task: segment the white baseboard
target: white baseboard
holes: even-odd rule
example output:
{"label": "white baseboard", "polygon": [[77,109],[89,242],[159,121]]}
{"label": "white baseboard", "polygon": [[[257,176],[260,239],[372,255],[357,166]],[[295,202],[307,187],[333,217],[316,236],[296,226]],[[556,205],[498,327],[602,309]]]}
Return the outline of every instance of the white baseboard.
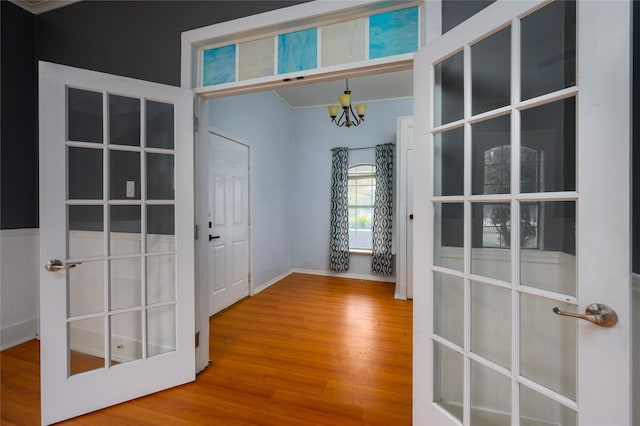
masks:
{"label": "white baseboard", "polygon": [[395,277],[387,277],[368,275],[339,272],[316,270],[294,268],[282,274],[251,290],[250,296],[254,296],[293,273],[298,273],[323,276],[328,276],[362,280],[395,283]]}
{"label": "white baseboard", "polygon": [[294,271],[290,270],[276,277],[261,285],[257,287],[252,289],[250,293],[250,297],[256,295],[277,282],[283,279],[289,275]]}
{"label": "white baseboard", "polygon": [[363,280],[383,282],[396,283],[396,277],[387,277],[375,275],[354,274],[347,272],[341,272],[329,271],[294,268],[291,272],[301,273],[315,275],[327,276]]}
{"label": "white baseboard", "polygon": [[0,330],[0,350],[4,350],[11,347],[21,344],[34,339],[38,337],[38,329],[39,323],[38,319],[34,319],[6,327],[4,327]]}

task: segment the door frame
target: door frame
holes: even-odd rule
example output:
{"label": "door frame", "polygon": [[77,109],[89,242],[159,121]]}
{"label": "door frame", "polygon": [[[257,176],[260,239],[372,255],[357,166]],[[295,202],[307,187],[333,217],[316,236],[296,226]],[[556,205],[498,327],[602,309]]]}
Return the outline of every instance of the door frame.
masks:
{"label": "door frame", "polygon": [[404,300],[413,298],[413,291],[408,284],[412,281],[413,271],[408,258],[408,237],[409,213],[407,203],[409,199],[409,195],[408,191],[411,184],[407,171],[408,163],[408,150],[413,149],[413,143],[410,143],[410,136],[413,136],[413,130],[414,116],[406,116],[397,118],[396,144],[397,148],[396,155],[396,171],[397,187],[398,194],[396,210],[396,222],[398,231],[396,241],[397,242],[396,251],[398,255],[396,261],[396,283],[395,298]]}
{"label": "door frame", "polygon": [[[274,28],[291,22],[304,20],[308,22],[358,7],[366,8],[382,0],[355,0],[346,2],[314,0],[309,2],[270,11],[183,32],[181,38],[181,87],[193,90],[194,96],[195,136],[194,140],[196,156],[194,173],[198,182],[199,173],[198,152],[203,152],[203,144],[208,140],[209,124],[209,110],[208,95],[204,93],[196,93],[198,73],[198,48],[213,38],[225,38],[231,40],[238,34],[254,34],[270,27]],[[202,254],[203,246],[196,241],[196,331],[199,335],[199,344],[196,348],[196,372],[200,372],[209,365],[208,280],[202,271],[205,259]],[[420,24],[422,29],[419,46],[423,46],[440,37],[441,29],[441,0],[420,0],[421,15]],[[331,74],[330,79],[339,79],[360,73],[361,75],[388,72],[388,65],[382,64],[361,70],[336,68]],[[242,87],[225,91],[225,96],[247,93],[251,91],[266,91],[281,85],[281,81],[277,80],[248,90]],[[196,183],[196,195],[195,224],[203,224],[198,196],[201,187]],[[413,60],[406,67],[413,69]],[[254,295],[254,289],[250,287],[250,295]],[[312,80],[312,75],[308,75],[306,81]],[[249,273],[253,276],[252,265]],[[400,245],[404,242],[396,240]]]}

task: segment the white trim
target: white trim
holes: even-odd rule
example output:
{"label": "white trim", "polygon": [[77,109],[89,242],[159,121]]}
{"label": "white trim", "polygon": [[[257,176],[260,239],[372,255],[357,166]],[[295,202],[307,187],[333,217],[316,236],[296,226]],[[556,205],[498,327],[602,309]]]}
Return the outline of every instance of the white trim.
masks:
{"label": "white trim", "polygon": [[9,1],[27,11],[35,15],[38,15],[53,10],[64,7],[69,6],[82,0],[9,0]]}
{"label": "white trim", "polygon": [[34,318],[20,323],[2,327],[0,331],[0,350],[4,350],[9,348],[38,338],[38,334],[39,318]]}
{"label": "white trim", "polygon": [[254,296],[271,286],[282,280],[293,273],[295,271],[291,270],[277,276],[255,288],[251,289],[250,296]]}
{"label": "white trim", "polygon": [[4,229],[0,230],[0,237],[39,237],[39,228],[21,228],[17,229]]}
{"label": "white trim", "polygon": [[347,272],[339,272],[318,270],[314,270],[297,268],[293,268],[291,272],[323,276],[335,277],[352,279],[372,281],[394,283],[396,282],[395,277],[387,277],[372,275],[358,274],[354,274]]}

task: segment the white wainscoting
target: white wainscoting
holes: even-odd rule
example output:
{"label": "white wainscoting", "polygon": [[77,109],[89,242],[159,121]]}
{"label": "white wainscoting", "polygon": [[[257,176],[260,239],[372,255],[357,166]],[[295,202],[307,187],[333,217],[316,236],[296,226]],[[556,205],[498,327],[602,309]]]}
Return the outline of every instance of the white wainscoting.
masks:
{"label": "white wainscoting", "polygon": [[25,342],[38,337],[39,328],[39,229],[17,229],[13,230],[0,230],[0,350],[2,350]]}
{"label": "white wainscoting", "polygon": [[[632,274],[632,316],[633,320],[632,327],[632,334],[633,338],[632,347],[632,362],[633,376],[632,380],[633,384],[633,401],[640,401],[640,274]],[[640,424],[640,403],[635,403],[633,410],[633,424]]]}

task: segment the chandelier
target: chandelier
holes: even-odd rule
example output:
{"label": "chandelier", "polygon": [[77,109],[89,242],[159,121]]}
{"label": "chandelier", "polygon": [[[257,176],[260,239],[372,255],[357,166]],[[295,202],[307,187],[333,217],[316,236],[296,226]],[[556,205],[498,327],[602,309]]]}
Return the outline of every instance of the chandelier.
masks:
{"label": "chandelier", "polygon": [[[346,89],[343,95],[338,96],[339,105],[329,105],[328,109],[331,120],[333,122],[340,127],[347,126],[345,127],[357,126],[363,122],[366,109],[366,104],[361,104],[355,105],[355,113],[351,104],[351,92],[348,85],[348,79],[346,79]],[[336,118],[341,107],[343,112],[337,120]]]}

